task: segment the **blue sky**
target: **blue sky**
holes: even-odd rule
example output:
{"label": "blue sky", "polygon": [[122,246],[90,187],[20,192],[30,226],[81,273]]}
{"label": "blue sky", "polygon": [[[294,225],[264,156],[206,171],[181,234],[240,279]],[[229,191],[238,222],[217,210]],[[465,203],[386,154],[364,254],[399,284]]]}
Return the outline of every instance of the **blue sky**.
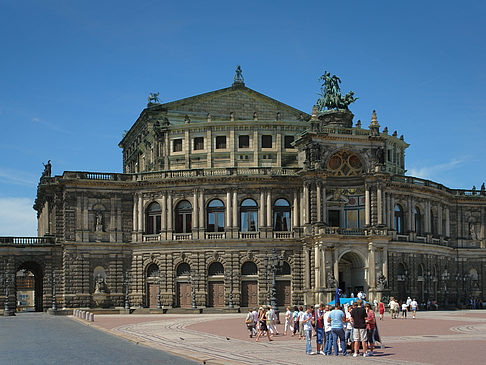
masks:
{"label": "blue sky", "polygon": [[1,55],[0,60],[0,235],[35,235],[35,216],[32,210],[38,180],[43,169],[42,162],[52,159],[53,174],[76,170],[121,172],[122,152],[117,146],[124,130],[129,129],[145,106],[148,92],[159,91],[162,103],[230,86],[236,65],[241,64],[247,86],[309,113],[319,90],[318,78],[325,69],[341,78],[343,92],[353,90],[360,99],[350,108],[366,127],[375,108],[381,125],[404,136],[410,146],[406,154],[407,174],[433,180],[453,188],[479,187],[486,178],[486,127],[486,52],[484,44],[486,7],[484,1],[415,1],[401,2],[379,1],[280,1],[276,2],[186,1],[10,1],[0,2]]}

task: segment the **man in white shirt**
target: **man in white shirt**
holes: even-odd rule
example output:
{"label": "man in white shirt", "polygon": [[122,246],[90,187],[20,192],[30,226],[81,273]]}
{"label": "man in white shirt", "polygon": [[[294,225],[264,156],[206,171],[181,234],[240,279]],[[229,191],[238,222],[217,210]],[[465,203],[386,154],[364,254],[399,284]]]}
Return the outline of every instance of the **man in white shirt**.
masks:
{"label": "man in white shirt", "polygon": [[327,306],[325,306],[324,321],[325,340],[324,353],[326,355],[331,355],[332,347],[332,338],[331,327],[331,323],[328,322],[328,318],[330,313],[330,308],[327,304]]}
{"label": "man in white shirt", "polygon": [[411,301],[410,305],[412,313],[413,319],[415,319],[416,313],[416,312],[418,305],[417,300],[416,302],[415,298]]}
{"label": "man in white shirt", "polygon": [[303,339],[305,337],[304,330],[303,322],[303,317],[305,313],[302,306],[299,309],[299,316],[298,314],[299,320],[299,340]]}
{"label": "man in white shirt", "polygon": [[311,340],[312,336],[312,307],[308,306],[302,317],[303,329],[305,334],[306,340],[306,354],[310,355],[314,355],[315,354],[312,350]]}

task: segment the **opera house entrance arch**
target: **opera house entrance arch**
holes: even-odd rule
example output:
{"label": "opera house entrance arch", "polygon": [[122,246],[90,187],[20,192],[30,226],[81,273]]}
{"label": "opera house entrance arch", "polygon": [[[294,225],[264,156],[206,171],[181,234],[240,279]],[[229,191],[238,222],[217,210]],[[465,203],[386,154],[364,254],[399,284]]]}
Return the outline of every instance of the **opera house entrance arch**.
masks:
{"label": "opera house entrance arch", "polygon": [[365,263],[359,254],[352,252],[346,252],[339,260],[338,264],[339,272],[339,281],[338,286],[348,297],[353,293],[356,295],[359,291],[368,291],[365,275]]}

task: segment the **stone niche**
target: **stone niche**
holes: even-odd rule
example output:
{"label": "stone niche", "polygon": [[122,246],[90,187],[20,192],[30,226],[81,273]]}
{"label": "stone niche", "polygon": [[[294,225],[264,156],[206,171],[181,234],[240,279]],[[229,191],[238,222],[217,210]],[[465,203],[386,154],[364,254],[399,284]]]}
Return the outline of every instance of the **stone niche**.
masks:
{"label": "stone niche", "polygon": [[101,266],[99,266],[94,269],[93,274],[93,280],[95,288],[94,292],[92,296],[93,301],[96,307],[101,308],[105,308],[110,307],[111,303],[110,295],[109,290],[106,283],[106,274],[105,269]]}

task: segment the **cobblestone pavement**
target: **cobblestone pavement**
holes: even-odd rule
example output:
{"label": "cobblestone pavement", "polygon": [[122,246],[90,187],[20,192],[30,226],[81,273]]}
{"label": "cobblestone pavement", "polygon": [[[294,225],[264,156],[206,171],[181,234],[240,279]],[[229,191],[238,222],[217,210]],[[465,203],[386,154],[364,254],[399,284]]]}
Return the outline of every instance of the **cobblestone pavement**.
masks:
{"label": "cobblestone pavement", "polygon": [[[400,364],[440,364],[449,363],[472,364],[483,363],[483,349],[486,344],[486,311],[460,311],[454,312],[438,311],[436,312],[419,312],[416,319],[411,318],[391,320],[388,315],[383,321],[377,321],[386,348],[375,350],[375,356],[370,358],[336,357],[313,356],[305,355],[305,341],[299,341],[296,337],[278,335],[271,343],[264,337],[258,343],[249,338],[244,323],[245,314],[155,315],[98,315],[95,323],[90,325],[141,344],[176,354],[208,364],[276,364],[281,365],[320,364],[324,361],[331,364],[355,363],[363,361],[379,364],[389,363]],[[282,333],[284,327],[280,325],[278,330]],[[313,338],[313,351],[316,343]]]}
{"label": "cobblestone pavement", "polygon": [[0,317],[0,364],[5,365],[50,365],[54,364],[81,365],[160,364],[180,365],[189,363],[188,359],[174,356],[174,355],[137,345],[132,342],[94,330],[63,316],[54,316],[43,313],[18,313],[15,317]]}

